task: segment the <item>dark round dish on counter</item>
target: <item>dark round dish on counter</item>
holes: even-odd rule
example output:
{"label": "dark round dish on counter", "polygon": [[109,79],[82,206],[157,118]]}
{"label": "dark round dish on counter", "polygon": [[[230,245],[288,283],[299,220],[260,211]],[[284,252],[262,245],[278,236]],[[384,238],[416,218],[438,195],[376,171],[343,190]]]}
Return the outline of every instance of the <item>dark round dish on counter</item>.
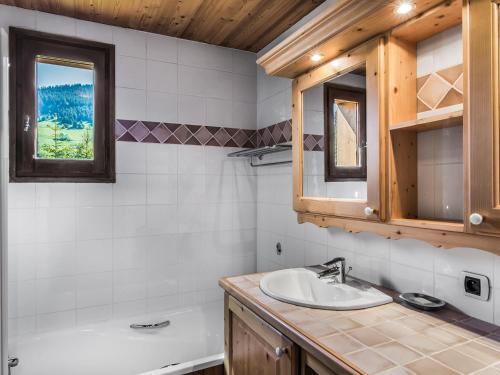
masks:
{"label": "dark round dish on counter", "polygon": [[442,309],[447,303],[442,300],[425,294],[419,293],[403,293],[398,296],[403,302],[408,304],[416,308],[429,311]]}

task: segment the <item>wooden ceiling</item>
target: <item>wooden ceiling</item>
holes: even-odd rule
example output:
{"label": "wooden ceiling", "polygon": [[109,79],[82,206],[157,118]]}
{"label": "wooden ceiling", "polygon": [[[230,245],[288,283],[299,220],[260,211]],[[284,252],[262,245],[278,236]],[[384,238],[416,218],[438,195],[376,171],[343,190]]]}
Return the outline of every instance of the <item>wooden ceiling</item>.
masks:
{"label": "wooden ceiling", "polygon": [[135,29],[239,49],[257,52],[311,11],[326,0],[0,0],[0,4],[4,4],[56,14],[112,25]]}

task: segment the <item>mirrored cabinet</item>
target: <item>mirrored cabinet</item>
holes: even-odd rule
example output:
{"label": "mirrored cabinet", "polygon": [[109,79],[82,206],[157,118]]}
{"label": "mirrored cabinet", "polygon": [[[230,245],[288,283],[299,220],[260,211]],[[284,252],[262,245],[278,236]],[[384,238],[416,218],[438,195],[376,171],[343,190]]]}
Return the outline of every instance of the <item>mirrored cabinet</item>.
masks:
{"label": "mirrored cabinet", "polygon": [[[334,226],[352,232],[372,232],[391,239],[410,238],[422,240],[439,247],[474,247],[500,254],[500,71],[499,0],[415,1],[402,12],[391,5],[380,5],[374,10],[361,10],[356,20],[337,8],[322,14],[263,56],[258,61],[268,73],[292,78],[293,174],[293,203],[300,223],[310,222],[323,227]],[[328,19],[343,20],[343,28],[328,27]]]}

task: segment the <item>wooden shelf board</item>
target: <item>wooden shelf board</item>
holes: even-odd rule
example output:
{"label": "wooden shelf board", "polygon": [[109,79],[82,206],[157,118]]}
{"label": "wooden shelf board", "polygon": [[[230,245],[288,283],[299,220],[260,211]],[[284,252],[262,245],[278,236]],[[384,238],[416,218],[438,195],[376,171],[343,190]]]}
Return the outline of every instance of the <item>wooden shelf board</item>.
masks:
{"label": "wooden shelf board", "polygon": [[415,131],[413,132],[423,131],[446,128],[455,126],[459,126],[463,124],[463,110],[442,114],[425,118],[407,121],[390,125],[389,127],[390,131],[402,130],[409,131]]}
{"label": "wooden shelf board", "polygon": [[392,35],[403,40],[414,43],[427,39],[438,33],[462,23],[462,0],[454,0],[450,2],[445,2],[440,5],[425,12],[413,19],[396,28],[392,31]]}
{"label": "wooden shelf board", "polygon": [[438,230],[442,230],[454,232],[464,232],[464,226],[463,222],[457,221],[450,221],[430,219],[424,219],[392,218],[389,223],[394,225],[405,226]]}

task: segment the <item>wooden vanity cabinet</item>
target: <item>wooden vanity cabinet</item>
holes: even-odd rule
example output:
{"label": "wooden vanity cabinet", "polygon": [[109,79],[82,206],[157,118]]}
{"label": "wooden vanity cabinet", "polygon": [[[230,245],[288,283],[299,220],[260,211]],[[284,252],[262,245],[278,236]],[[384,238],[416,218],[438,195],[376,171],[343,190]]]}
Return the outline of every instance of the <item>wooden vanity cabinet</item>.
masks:
{"label": "wooden vanity cabinet", "polygon": [[289,339],[269,325],[232,297],[226,296],[225,303],[225,370],[227,375],[253,375],[257,374],[268,375],[294,375],[298,373],[297,360],[297,348]]}
{"label": "wooden vanity cabinet", "polygon": [[224,339],[225,351],[224,366],[226,375],[338,375],[359,374],[356,372],[347,370],[347,365],[334,361],[327,365],[322,362],[298,344],[262,319],[230,294],[225,293],[224,320]]}

